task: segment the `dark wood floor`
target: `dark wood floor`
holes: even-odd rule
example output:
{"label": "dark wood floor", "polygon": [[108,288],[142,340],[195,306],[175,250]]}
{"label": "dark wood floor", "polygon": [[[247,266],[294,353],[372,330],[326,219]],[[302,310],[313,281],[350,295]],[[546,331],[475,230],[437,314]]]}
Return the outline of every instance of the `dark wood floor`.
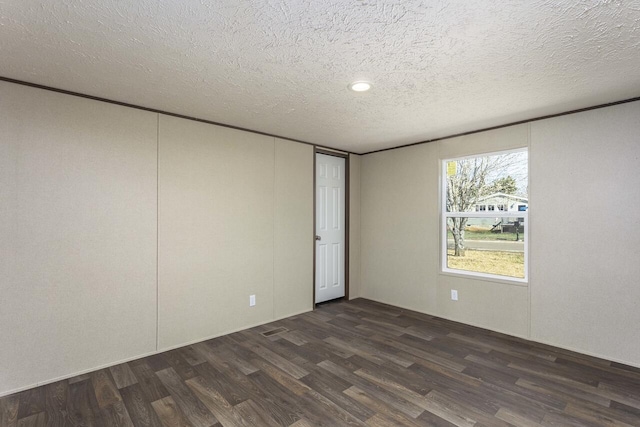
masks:
{"label": "dark wood floor", "polygon": [[26,391],[0,399],[0,427],[52,426],[255,426],[338,426],[349,425],[390,426],[640,426],[640,369],[633,368],[361,299],[322,305],[316,311],[273,323]]}

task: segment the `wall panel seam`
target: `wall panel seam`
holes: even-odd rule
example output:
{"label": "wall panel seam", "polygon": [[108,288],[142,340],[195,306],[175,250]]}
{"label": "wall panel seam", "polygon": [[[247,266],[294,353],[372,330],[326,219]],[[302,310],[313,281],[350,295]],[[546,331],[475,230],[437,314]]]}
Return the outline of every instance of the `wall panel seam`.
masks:
{"label": "wall panel seam", "polygon": [[160,185],[159,181],[160,177],[159,164],[159,150],[160,136],[159,132],[160,126],[160,114],[156,112],[157,116],[156,141],[156,352],[159,348],[159,275],[160,266],[159,261],[159,222],[160,200],[159,195]]}
{"label": "wall panel seam", "polygon": [[277,142],[275,136],[273,139],[273,186],[272,225],[272,256],[273,262],[272,266],[273,270],[272,279],[272,319],[275,318],[276,285],[277,273],[276,264],[277,260],[276,247],[276,223],[277,219],[276,214],[276,209],[278,201],[277,174]]}

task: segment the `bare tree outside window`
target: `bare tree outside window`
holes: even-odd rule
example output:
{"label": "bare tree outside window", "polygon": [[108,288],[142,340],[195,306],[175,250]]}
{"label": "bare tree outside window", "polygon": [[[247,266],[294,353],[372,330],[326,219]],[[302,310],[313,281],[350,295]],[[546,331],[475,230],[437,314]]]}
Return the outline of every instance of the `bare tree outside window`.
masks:
{"label": "bare tree outside window", "polygon": [[[446,212],[470,212],[474,211],[479,199],[490,194],[503,192],[513,194],[517,192],[517,176],[526,175],[526,153],[518,152],[469,158],[450,161],[447,165]],[[465,227],[469,218],[463,217],[449,217],[447,221],[454,240],[454,256],[465,256]],[[448,165],[455,161],[455,166]],[[486,211],[480,207],[479,211]]]}
{"label": "bare tree outside window", "polygon": [[[522,215],[514,213],[519,211],[523,203],[528,207],[528,176],[527,165],[528,152],[522,151],[490,154],[464,158],[445,160],[443,164],[444,170],[443,175],[445,187],[444,202],[444,224],[446,228],[445,255],[449,261],[450,256],[464,259],[467,255],[466,232],[471,229],[471,239],[480,238],[486,240],[481,244],[472,239],[468,241],[475,243],[470,248],[475,255],[484,250],[483,256],[489,256],[489,250],[494,247],[498,251],[519,252],[523,258],[523,249],[514,249],[506,244],[495,242],[506,238],[509,234],[511,240],[520,241],[518,248],[523,248],[521,233],[526,223],[515,220]],[[518,273],[515,277],[524,278],[524,264],[522,264],[522,274]],[[488,267],[485,272],[495,274]],[[499,238],[495,233],[502,233]],[[479,237],[481,231],[484,235]]]}

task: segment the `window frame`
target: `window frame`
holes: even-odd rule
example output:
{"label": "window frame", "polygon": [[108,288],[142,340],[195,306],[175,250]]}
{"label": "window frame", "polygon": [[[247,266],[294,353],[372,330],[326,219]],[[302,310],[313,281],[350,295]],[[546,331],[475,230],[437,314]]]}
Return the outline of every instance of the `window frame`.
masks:
{"label": "window frame", "polygon": [[[505,210],[462,212],[446,212],[447,194],[447,162],[508,154],[529,151],[528,146],[516,149],[504,150],[461,156],[440,158],[440,224],[440,255],[441,261],[440,274],[484,280],[496,281],[523,286],[528,286],[529,278],[529,214],[530,202],[527,197],[527,211],[508,211],[509,206],[505,204]],[[524,278],[520,278],[487,273],[449,268],[447,264],[448,258],[448,219],[457,217],[472,218],[524,218],[524,227],[523,231],[524,245]],[[529,182],[529,162],[527,156],[527,187]]]}

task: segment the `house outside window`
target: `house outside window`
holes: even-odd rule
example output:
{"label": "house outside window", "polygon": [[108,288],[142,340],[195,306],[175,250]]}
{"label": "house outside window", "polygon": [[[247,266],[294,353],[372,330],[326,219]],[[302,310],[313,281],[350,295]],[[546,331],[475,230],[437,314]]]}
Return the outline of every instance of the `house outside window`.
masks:
{"label": "house outside window", "polygon": [[524,149],[442,160],[442,194],[441,207],[442,253],[442,272],[446,273],[497,279],[523,283],[527,283],[528,253],[527,225],[529,204],[528,195],[528,151]]}

